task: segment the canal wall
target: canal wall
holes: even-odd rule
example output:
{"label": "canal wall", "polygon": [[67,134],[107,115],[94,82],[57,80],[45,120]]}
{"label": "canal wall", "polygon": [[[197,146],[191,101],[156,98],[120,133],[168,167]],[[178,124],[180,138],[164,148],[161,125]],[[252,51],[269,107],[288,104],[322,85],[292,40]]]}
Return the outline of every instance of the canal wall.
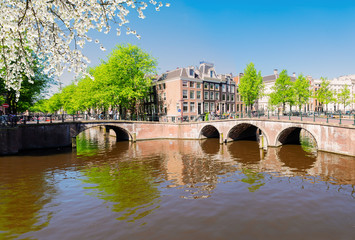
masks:
{"label": "canal wall", "polygon": [[15,154],[21,151],[28,150],[51,148],[66,147],[71,146],[72,142],[71,136],[73,126],[69,124],[56,124],[52,125],[46,124],[40,124],[38,125],[24,125],[17,127],[0,129],[0,155],[6,155]]}

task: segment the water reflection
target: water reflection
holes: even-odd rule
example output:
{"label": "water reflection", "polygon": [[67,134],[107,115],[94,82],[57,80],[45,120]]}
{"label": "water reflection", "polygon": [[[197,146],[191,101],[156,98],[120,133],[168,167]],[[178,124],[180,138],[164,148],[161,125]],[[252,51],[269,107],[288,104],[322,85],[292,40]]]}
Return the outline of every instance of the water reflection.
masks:
{"label": "water reflection", "polygon": [[[78,234],[89,240],[91,235],[114,239],[143,239],[149,233],[152,239],[165,239],[175,233],[177,239],[185,239],[187,233],[206,233],[205,237],[199,234],[195,239],[224,238],[213,234],[208,229],[227,227],[222,231],[226,237],[237,225],[244,229],[254,226],[255,222],[267,225],[265,232],[277,232],[269,238],[274,239],[276,234],[296,226],[308,227],[320,222],[327,229],[337,223],[322,222],[330,216],[341,222],[333,228],[338,230],[343,224],[349,230],[349,220],[340,221],[348,218],[355,200],[355,158],[321,152],[316,155],[311,155],[303,151],[301,147],[289,145],[278,148],[269,148],[265,155],[261,154],[257,143],[250,141],[238,141],[226,144],[219,144],[218,139],[208,139],[201,141],[164,140],[116,143],[116,139],[98,128],[86,132],[78,139],[77,152],[66,153],[43,156],[20,156],[0,158],[0,239],[29,238],[50,239],[55,231],[78,233],[74,235],[63,236],[63,239],[79,239]],[[243,229],[237,233],[233,232],[231,236],[248,236]],[[280,224],[284,227],[276,231],[273,227]],[[309,215],[317,204],[315,215]],[[339,206],[332,213],[334,204]],[[88,229],[89,224],[98,228]],[[88,212],[83,215],[80,209]],[[142,224],[147,226],[145,231]]]}
{"label": "water reflection", "polygon": [[[55,186],[55,180],[53,176],[46,174],[46,169],[54,167],[53,162],[48,162],[45,157],[27,156],[29,157],[13,157],[9,159],[0,158],[0,239],[13,239],[27,232],[38,231],[46,227],[49,223],[52,217],[53,212],[44,210],[52,201],[53,197],[57,194],[57,190]],[[59,158],[53,156],[53,161]]]}
{"label": "water reflection", "polygon": [[278,149],[277,154],[278,159],[283,163],[285,167],[287,167],[290,171],[295,172],[305,173],[314,166],[314,162],[315,163],[317,159],[315,155],[307,153],[308,152],[304,151],[302,146],[300,145],[285,145],[287,146],[282,146]]}
{"label": "water reflection", "polygon": [[93,128],[87,129],[87,130],[79,134],[76,139],[76,152],[78,157],[83,157],[94,156],[103,151],[105,152],[112,149],[115,145],[116,141],[116,137],[114,131],[111,130],[107,133],[103,127],[95,127]]}
{"label": "water reflection", "polygon": [[230,143],[227,145],[229,154],[232,159],[246,166],[249,166],[257,164],[260,162],[260,151],[258,143],[255,141],[237,141]]}
{"label": "water reflection", "polygon": [[113,165],[106,164],[88,168],[83,170],[83,174],[86,178],[82,182],[94,184],[94,186],[86,188],[94,190],[91,194],[98,197],[106,202],[112,203],[112,211],[120,213],[120,215],[116,220],[124,220],[129,222],[133,222],[142,218],[150,213],[159,207],[158,202],[159,195],[158,184],[156,182],[149,169],[151,169],[148,165],[144,165],[138,162],[118,162],[117,164]]}
{"label": "water reflection", "polygon": [[220,149],[219,139],[217,138],[210,138],[212,139],[207,139],[201,140],[200,145],[201,143],[201,148],[203,152],[204,153],[208,155],[215,155],[219,153]]}

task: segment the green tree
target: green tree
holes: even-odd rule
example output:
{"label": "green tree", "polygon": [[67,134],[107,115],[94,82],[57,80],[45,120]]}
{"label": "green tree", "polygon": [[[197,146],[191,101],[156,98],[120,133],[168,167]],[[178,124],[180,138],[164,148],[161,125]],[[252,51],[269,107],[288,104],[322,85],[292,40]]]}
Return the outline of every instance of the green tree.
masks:
{"label": "green tree", "polygon": [[301,74],[300,74],[297,79],[294,83],[293,88],[294,86],[295,100],[295,104],[298,105],[299,109],[299,111],[301,111],[302,105],[307,104],[309,101],[311,94],[310,88],[310,84],[308,80]]}
{"label": "green tree", "polygon": [[[54,84],[54,80],[46,75],[42,73],[42,69],[35,67],[33,68],[34,76],[30,79],[24,75],[22,77],[22,83],[20,88],[18,92],[13,89],[9,89],[5,88],[5,80],[0,78],[0,95],[2,95],[5,101],[10,105],[9,110],[10,113],[14,113],[23,112],[27,110],[37,101],[45,96],[46,92],[50,85]],[[16,94],[20,94],[19,96]]]}
{"label": "green tree", "polygon": [[273,92],[269,95],[270,97],[270,103],[274,105],[277,105],[282,104],[282,109],[284,112],[287,102],[290,106],[290,111],[292,107],[292,106],[295,102],[295,93],[294,84],[291,80],[291,79],[288,75],[287,70],[282,70],[275,82],[275,84],[272,89],[273,89]]}
{"label": "green tree", "polygon": [[145,98],[149,94],[151,85],[151,76],[156,73],[156,69],[157,63],[155,59],[138,47],[133,45],[127,44],[129,45],[117,45],[115,49],[109,54],[107,62],[102,63],[94,72],[95,81],[98,81],[99,86],[104,86],[104,91],[101,92],[100,99],[105,99],[105,102],[110,104],[110,106],[120,105],[118,106],[129,109],[133,114],[136,110],[137,103]]}
{"label": "green tree", "polygon": [[338,104],[343,104],[344,108],[344,113],[345,111],[346,106],[348,106],[351,102],[351,97],[350,90],[347,85],[344,85],[342,89],[336,94],[337,98],[336,100]]}
{"label": "green tree", "polygon": [[322,105],[325,104],[326,106],[326,111],[328,111],[328,104],[332,102],[333,100],[333,93],[330,88],[330,81],[325,78],[321,77],[322,82],[321,83],[320,87],[315,93],[315,97]]}
{"label": "green tree", "polygon": [[110,54],[106,62],[102,61],[100,65],[89,70],[94,79],[87,77],[78,80],[77,84],[73,83],[63,88],[60,93],[56,94],[47,101],[39,102],[35,109],[38,110],[44,110],[47,112],[54,112],[62,109],[72,115],[78,111],[88,111],[92,109],[101,111],[105,111],[110,108],[118,108],[130,110],[131,114],[137,112],[137,105],[146,98],[150,92],[151,82],[151,76],[156,73],[156,69],[157,61],[137,46],[129,45],[117,45],[115,49]]}
{"label": "green tree", "polygon": [[264,86],[263,81],[260,70],[258,73],[255,68],[253,63],[249,63],[245,69],[244,70],[244,76],[241,78],[239,86],[239,92],[244,103],[248,106],[249,110],[251,110],[253,105],[257,99],[261,97]]}
{"label": "green tree", "polygon": [[63,88],[59,96],[60,96],[60,106],[69,114],[75,114],[78,110],[76,100],[76,96],[75,94],[77,86],[73,83]]}

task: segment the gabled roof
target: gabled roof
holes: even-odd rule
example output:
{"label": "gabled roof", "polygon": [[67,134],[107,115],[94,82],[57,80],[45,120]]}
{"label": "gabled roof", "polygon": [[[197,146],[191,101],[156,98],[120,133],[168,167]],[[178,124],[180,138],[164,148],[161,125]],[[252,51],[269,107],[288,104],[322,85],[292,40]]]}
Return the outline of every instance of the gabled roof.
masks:
{"label": "gabled roof", "polygon": [[180,69],[175,69],[175,70],[164,73],[160,75],[157,79],[157,81],[163,81],[163,80],[176,78],[181,76],[182,72],[183,69],[182,69],[178,68]]}
{"label": "gabled roof", "polygon": [[[272,75],[264,76],[263,78],[263,82],[269,82],[276,81],[276,80],[279,76],[278,74],[274,74]],[[289,76],[291,79],[291,81],[295,81],[296,79],[297,78],[293,76]]]}

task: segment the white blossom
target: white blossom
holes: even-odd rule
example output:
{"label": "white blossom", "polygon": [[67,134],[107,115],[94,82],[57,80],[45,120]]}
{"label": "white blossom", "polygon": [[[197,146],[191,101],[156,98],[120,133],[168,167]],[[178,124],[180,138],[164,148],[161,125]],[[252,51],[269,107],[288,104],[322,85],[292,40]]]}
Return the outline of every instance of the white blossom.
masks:
{"label": "white blossom", "polygon": [[[0,72],[0,78],[4,79],[6,88],[16,90],[18,97],[23,75],[27,76],[31,82],[34,76],[33,69],[34,64],[38,67],[38,61],[35,61],[34,56],[36,56],[43,61],[43,72],[51,76],[55,75],[60,76],[65,69],[72,71],[77,74],[86,74],[87,64],[91,62],[79,49],[84,48],[86,42],[91,42],[92,38],[88,36],[88,32],[93,29],[106,33],[110,32],[112,26],[114,25],[118,36],[121,34],[121,28],[125,26],[127,34],[133,34],[140,39],[141,37],[136,31],[126,27],[129,22],[127,17],[131,10],[136,11],[141,19],[145,18],[143,12],[151,3],[158,12],[163,5],[162,1],[158,3],[153,0],[72,0],[68,1],[64,0],[0,0],[0,68],[5,70]],[[101,43],[99,48],[104,51],[106,50]],[[96,38],[95,43],[99,44],[101,42]],[[169,7],[170,3],[166,3],[165,6]]]}

